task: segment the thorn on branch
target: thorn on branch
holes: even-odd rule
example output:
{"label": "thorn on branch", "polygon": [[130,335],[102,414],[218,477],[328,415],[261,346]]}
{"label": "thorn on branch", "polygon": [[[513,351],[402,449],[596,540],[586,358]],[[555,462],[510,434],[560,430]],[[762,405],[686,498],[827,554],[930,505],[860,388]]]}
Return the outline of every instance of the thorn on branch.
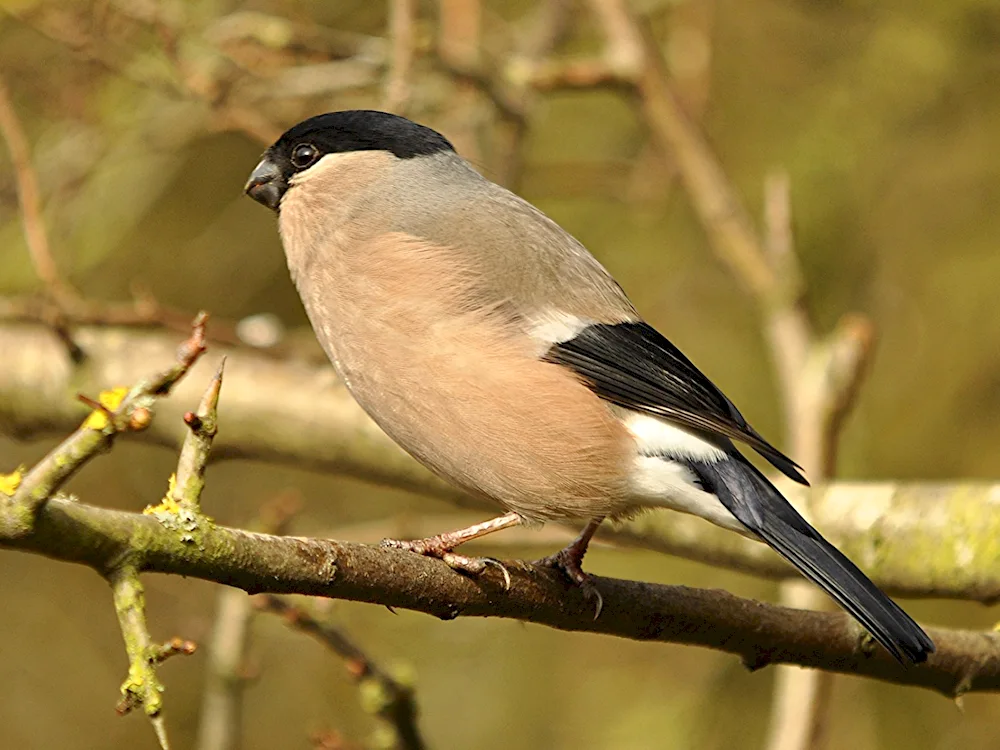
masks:
{"label": "thorn on branch", "polygon": [[[207,313],[199,313],[192,326],[191,335],[178,350],[176,363],[170,368],[140,383],[131,389],[121,386],[101,392],[96,400],[81,394],[76,397],[93,410],[80,427],[51,451],[24,476],[12,500],[20,512],[6,515],[0,520],[0,531],[5,536],[16,537],[30,532],[36,515],[48,499],[72,476],[95,456],[109,449],[118,433],[130,429],[145,429],[152,419],[151,407],[157,396],[165,395],[189,370],[205,350],[205,329]],[[216,385],[215,400],[218,395]]]}
{"label": "thorn on branch", "polygon": [[195,412],[187,412],[184,416],[184,422],[189,428],[181,449],[175,479],[167,496],[183,508],[200,514],[200,500],[204,485],[204,477],[207,466],[212,443],[217,432],[218,414],[218,403],[221,389],[225,360],[223,357]]}
{"label": "thorn on branch", "polygon": [[117,403],[113,408],[107,404],[116,395],[115,392],[119,389],[114,389],[102,393],[99,399],[94,399],[81,393],[76,394],[76,399],[96,412],[98,419],[93,419],[93,414],[86,424],[92,429],[103,429],[104,426],[114,424],[115,414],[114,410],[121,401],[125,394],[117,397]]}
{"label": "thorn on branch", "polygon": [[60,319],[53,322],[52,327],[53,331],[66,350],[71,362],[75,366],[82,365],[87,359],[87,353],[76,341],[73,337],[68,325],[65,319]]}

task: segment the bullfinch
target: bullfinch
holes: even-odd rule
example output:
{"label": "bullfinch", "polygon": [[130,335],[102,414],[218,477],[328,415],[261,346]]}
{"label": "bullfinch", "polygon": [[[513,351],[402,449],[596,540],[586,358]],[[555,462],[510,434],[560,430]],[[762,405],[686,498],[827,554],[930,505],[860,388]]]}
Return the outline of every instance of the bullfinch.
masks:
{"label": "bullfinch", "polygon": [[497,503],[506,514],[469,528],[421,540],[388,544],[441,558],[466,572],[483,570],[485,561],[453,552],[460,543],[515,525],[576,518],[588,524],[573,543],[547,560],[592,595],[596,590],[580,566],[588,544],[602,520],[626,517],[648,507],[686,512],[769,545],[852,614],[898,661],[918,663],[935,649],[926,632],[802,517],[733,443],[742,442],[791,479],[806,484],[797,466],[750,426],[731,401],[671,342],[643,320],[617,283],[581,243],[528,202],[482,176],[436,131],[395,115],[357,109],[318,115],[291,127],[266,152],[244,188],[252,198],[276,212],[288,267],[320,344],[357,402],[392,439],[428,468],[467,491]]}

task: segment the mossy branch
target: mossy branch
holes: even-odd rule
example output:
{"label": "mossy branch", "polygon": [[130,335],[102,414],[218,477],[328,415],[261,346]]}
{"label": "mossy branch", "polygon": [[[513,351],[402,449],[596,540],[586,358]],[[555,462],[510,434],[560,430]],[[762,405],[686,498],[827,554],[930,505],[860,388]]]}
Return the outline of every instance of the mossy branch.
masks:
{"label": "mossy branch", "polygon": [[[445,620],[461,616],[510,618],[565,630],[599,633],[632,639],[697,645],[736,654],[752,669],[775,663],[788,663],[929,688],[953,697],[969,691],[1000,691],[1000,633],[927,628],[938,649],[926,665],[905,669],[869,642],[859,627],[844,613],[803,611],[756,602],[716,590],[704,590],[594,577],[605,603],[599,620],[587,600],[550,569],[521,563],[508,563],[513,586],[505,593],[498,573],[487,572],[480,581],[465,577],[438,561],[401,551],[354,543],[259,534],[203,522],[198,544],[186,543],[176,531],[152,516],[105,509],[54,496],[37,516],[31,533],[0,540],[0,546],[34,552],[104,570],[127,558],[138,571],[182,575],[238,587],[252,593],[301,594],[366,602],[427,613]],[[0,517],[9,509],[0,501]]]}

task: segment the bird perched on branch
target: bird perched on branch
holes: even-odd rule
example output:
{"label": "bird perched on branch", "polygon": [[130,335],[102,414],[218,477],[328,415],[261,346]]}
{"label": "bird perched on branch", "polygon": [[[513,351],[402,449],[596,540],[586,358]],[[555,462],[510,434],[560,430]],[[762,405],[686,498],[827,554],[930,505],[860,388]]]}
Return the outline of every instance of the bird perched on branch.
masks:
{"label": "bird perched on branch", "polygon": [[460,543],[517,524],[572,519],[588,522],[579,539],[547,560],[592,595],[597,591],[580,566],[588,544],[602,519],[626,517],[643,508],[666,508],[690,513],[767,544],[828,593],[901,662],[922,662],[935,647],[925,632],[854,565],[812,528],[733,444],[743,442],[793,480],[806,484],[796,465],[755,431],[723,393],[662,335],[644,322],[613,278],[579,242],[533,206],[477,173],[441,134],[403,118],[377,111],[342,111],[316,116],[293,127],[268,149],[245,186],[249,196],[277,212],[288,265],[318,339],[354,398],[385,432],[428,468],[468,491],[498,503],[507,514],[469,528],[418,541],[387,543],[443,559],[455,567],[475,574],[489,562],[453,552]]}

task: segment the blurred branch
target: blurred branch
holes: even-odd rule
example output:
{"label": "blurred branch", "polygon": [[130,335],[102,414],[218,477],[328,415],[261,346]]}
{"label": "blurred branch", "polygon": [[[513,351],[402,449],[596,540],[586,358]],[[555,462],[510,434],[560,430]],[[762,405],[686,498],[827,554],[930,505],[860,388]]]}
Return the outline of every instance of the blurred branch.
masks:
{"label": "blurred branch", "polygon": [[[812,521],[884,589],[902,596],[959,598],[990,603],[1000,599],[1000,576],[992,551],[1000,526],[992,509],[1000,496],[1000,485],[970,482],[933,483],[839,482],[818,488],[810,506]],[[442,482],[399,449],[359,408],[328,365],[267,358],[253,350],[215,348],[228,358],[226,396],[221,408],[227,429],[214,441],[212,459],[251,458],[346,474],[446,499],[462,506],[481,510],[486,507]],[[0,370],[0,432],[18,439],[34,439],[75,429],[81,417],[78,405],[65,394],[78,390],[95,392],[108,382],[135,382],[144,377],[150,362],[171,358],[174,342],[169,335],[154,331],[82,327],[74,335],[89,355],[86,368],[74,368],[62,346],[42,326],[0,324],[0,345],[5,364]],[[799,573],[779,560],[768,548],[691,517],[665,511],[651,512],[601,534],[602,538],[776,579],[797,578]],[[193,403],[202,396],[191,379],[179,383],[176,396],[157,405],[161,416],[142,432],[125,432],[125,437],[177,448],[177,432],[170,426],[184,416],[179,403]],[[778,486],[794,502],[801,502],[803,489],[783,482]],[[202,362],[192,376],[209,380],[212,366]],[[275,395],[261,400],[260,393]]]}
{"label": "blurred branch", "polygon": [[[248,681],[247,654],[254,611],[250,597],[238,589],[225,587],[219,592],[216,617],[210,642],[207,651],[208,659],[206,685],[204,690],[196,743],[197,750],[237,750],[242,744],[243,694]],[[297,493],[288,492],[280,494],[263,504],[257,521],[252,525],[267,533],[281,535],[286,533],[291,520],[301,505]]]}
{"label": "blurred branch", "polygon": [[253,613],[247,595],[238,589],[224,588],[219,592],[216,616],[208,649],[208,660],[206,680],[195,747],[199,750],[237,750],[242,744],[243,693],[246,686],[246,653]]}
{"label": "blurred branch", "polygon": [[[828,424],[840,425],[841,421],[828,418],[835,411],[845,414],[851,407],[869,355],[871,335],[863,336],[861,327],[849,330],[825,346],[819,344],[804,301],[806,293],[793,244],[789,175],[781,172],[770,175],[765,183],[765,238],[759,254],[772,266],[777,284],[799,293],[777,295],[770,307],[761,299],[771,351],[779,381],[791,454],[796,457],[814,484],[825,481],[834,473],[838,430],[823,428]],[[770,750],[805,750],[822,747],[829,710],[829,700],[833,687],[833,677],[829,673],[784,667],[777,673],[773,695],[767,745]],[[828,608],[828,600],[810,584],[791,580],[783,583],[779,593],[781,603],[797,608],[818,609]]]}
{"label": "blurred branch", "polygon": [[677,96],[669,85],[669,75],[665,68],[655,39],[647,26],[629,15],[633,33],[627,38],[641,45],[642,68],[635,83],[646,121],[655,139],[676,161],[681,178],[715,250],[737,278],[757,296],[767,302],[777,294],[777,282],[773,271],[763,255],[753,222],[704,137],[686,114]]}
{"label": "blurred branch", "polygon": [[359,686],[366,709],[380,717],[391,730],[392,740],[379,745],[387,750],[422,750],[425,746],[416,722],[417,710],[413,687],[402,683],[376,664],[336,626],[319,620],[306,610],[293,604],[286,598],[268,594],[256,597],[257,608],[261,611],[281,616],[288,625],[318,640],[344,660],[347,670]]}
{"label": "blurred branch", "polygon": [[[812,341],[812,326],[805,308],[805,289],[803,277],[793,245],[790,188],[790,181],[786,172],[778,171],[767,176],[764,187],[764,240],[761,254],[785,289],[778,304],[768,309],[763,298],[759,299],[767,318],[766,332],[787,415],[797,410],[797,405],[789,400],[797,398],[801,375],[806,366]],[[801,442],[797,436],[798,426],[790,423],[787,427],[789,443],[794,444]]]}
{"label": "blurred branch", "polygon": [[[973,691],[1000,691],[1000,634],[929,627],[938,649],[924,665],[904,669],[882,650],[874,648],[866,634],[844,613],[795,610],[737,597],[719,590],[703,590],[594,577],[605,604],[599,619],[593,619],[593,605],[555,570],[524,563],[508,562],[513,587],[502,595],[501,573],[490,571],[474,581],[439,561],[402,551],[345,542],[265,535],[223,527],[204,520],[197,544],[186,543],[176,531],[152,516],[101,508],[54,496],[41,510],[30,533],[14,538],[0,537],[0,546],[28,551],[102,570],[126,558],[138,571],[183,575],[235,586],[253,593],[292,593],[360,601],[423,612],[444,619],[493,616],[541,624],[558,629],[607,634],[631,639],[699,645],[739,655],[751,669],[787,662],[932,689],[950,697]],[[0,516],[8,513],[8,506],[0,502]]]}
{"label": "blurred branch", "polygon": [[[161,326],[177,330],[187,330],[190,326],[190,314],[161,306],[148,295],[137,295],[132,303],[104,303],[84,299],[60,274],[51,252],[45,227],[37,178],[30,156],[27,140],[14,110],[4,81],[0,78],[0,131],[10,151],[19,198],[21,224],[34,267],[45,288],[46,296],[39,298],[0,299],[0,319],[30,321],[38,321],[50,326],[70,352],[77,365],[85,359],[86,353],[71,336],[71,325],[91,323],[110,325]],[[224,343],[240,343],[233,326],[217,326],[213,336]]]}
{"label": "blurred branch", "polygon": [[[145,69],[116,56],[105,40],[93,38],[82,29],[90,25],[75,23],[70,10],[48,8],[44,7],[15,12],[14,17],[50,39],[61,44],[80,59],[97,64],[107,72],[133,82],[144,89],[156,91],[172,98],[198,102],[206,107],[215,130],[242,132],[255,141],[268,146],[283,132],[259,112],[251,107],[229,98],[232,83],[223,73],[224,67],[214,63],[224,59],[220,51],[214,50],[214,61],[203,61],[194,71],[176,56],[176,45],[169,42],[179,37],[178,19],[169,18],[167,14],[133,15],[132,20],[151,27],[164,42],[168,75],[137,72]],[[184,33],[191,34],[194,30],[188,29]]]}
{"label": "blurred branch", "polygon": [[[191,312],[164,306],[142,290],[137,290],[134,300],[126,303],[106,302],[77,298],[72,303],[56,304],[45,298],[37,297],[0,297],[0,322],[21,323],[41,323],[51,328],[68,348],[79,347],[72,334],[75,326],[98,326],[161,329],[174,332],[190,331]],[[213,318],[212,326],[204,333],[207,341],[228,346],[241,346],[244,342],[238,331],[238,323]],[[288,348],[280,342],[273,346],[256,348],[267,357],[283,357],[289,354]],[[88,354],[79,348],[78,360],[82,361]]]}
{"label": "blurred branch", "polygon": [[[482,63],[481,43],[482,27],[482,11],[481,0],[437,0],[438,14],[437,55],[451,71],[477,71]],[[482,157],[482,144],[481,139],[484,120],[477,96],[477,89],[491,90],[480,85],[473,75],[455,75],[455,90],[449,97],[446,128],[457,150],[474,163],[480,162]],[[506,112],[500,105],[500,99],[491,97],[501,113]]]}
{"label": "blurred branch", "polygon": [[411,95],[411,81],[412,67],[415,50],[415,32],[416,0],[389,0],[389,37],[391,41],[391,62],[385,87],[382,109],[392,112],[401,113],[405,111]]}
{"label": "blurred branch", "polygon": [[547,58],[568,32],[574,9],[572,0],[548,0],[535,4],[532,13],[525,17],[521,28],[517,33],[517,43],[512,54],[508,56],[504,73],[506,98],[518,116],[506,118],[505,124],[498,128],[498,142],[494,162],[498,181],[516,192],[524,171],[525,155],[523,145],[528,131],[529,115],[541,102],[538,92],[532,88],[529,80],[517,71],[530,70],[540,60]]}
{"label": "blurred branch", "polygon": [[[791,452],[815,484],[833,474],[839,428],[852,404],[871,353],[872,326],[859,319],[837,331],[829,343],[819,343],[806,311],[802,279],[792,245],[788,177],[771,178],[767,186],[766,215],[769,232],[767,243],[761,241],[734,185],[730,182],[708,142],[684,111],[648,23],[631,14],[624,0],[590,0],[608,40],[602,57],[613,74],[634,78],[647,123],[661,147],[675,158],[680,175],[715,252],[740,282],[753,293],[763,312],[783,395]],[[776,684],[768,748],[772,750],[804,750],[821,746],[831,675],[781,670]],[[813,587],[797,580],[782,586],[782,602],[801,607],[825,607],[826,599]]]}
{"label": "blurred branch", "polygon": [[26,242],[35,270],[53,301],[57,303],[76,298],[76,293],[61,276],[50,249],[42,211],[42,206],[37,177],[31,161],[29,145],[19,119],[16,114],[4,81],[0,77],[0,131],[10,153],[16,183],[21,215],[21,222]]}

